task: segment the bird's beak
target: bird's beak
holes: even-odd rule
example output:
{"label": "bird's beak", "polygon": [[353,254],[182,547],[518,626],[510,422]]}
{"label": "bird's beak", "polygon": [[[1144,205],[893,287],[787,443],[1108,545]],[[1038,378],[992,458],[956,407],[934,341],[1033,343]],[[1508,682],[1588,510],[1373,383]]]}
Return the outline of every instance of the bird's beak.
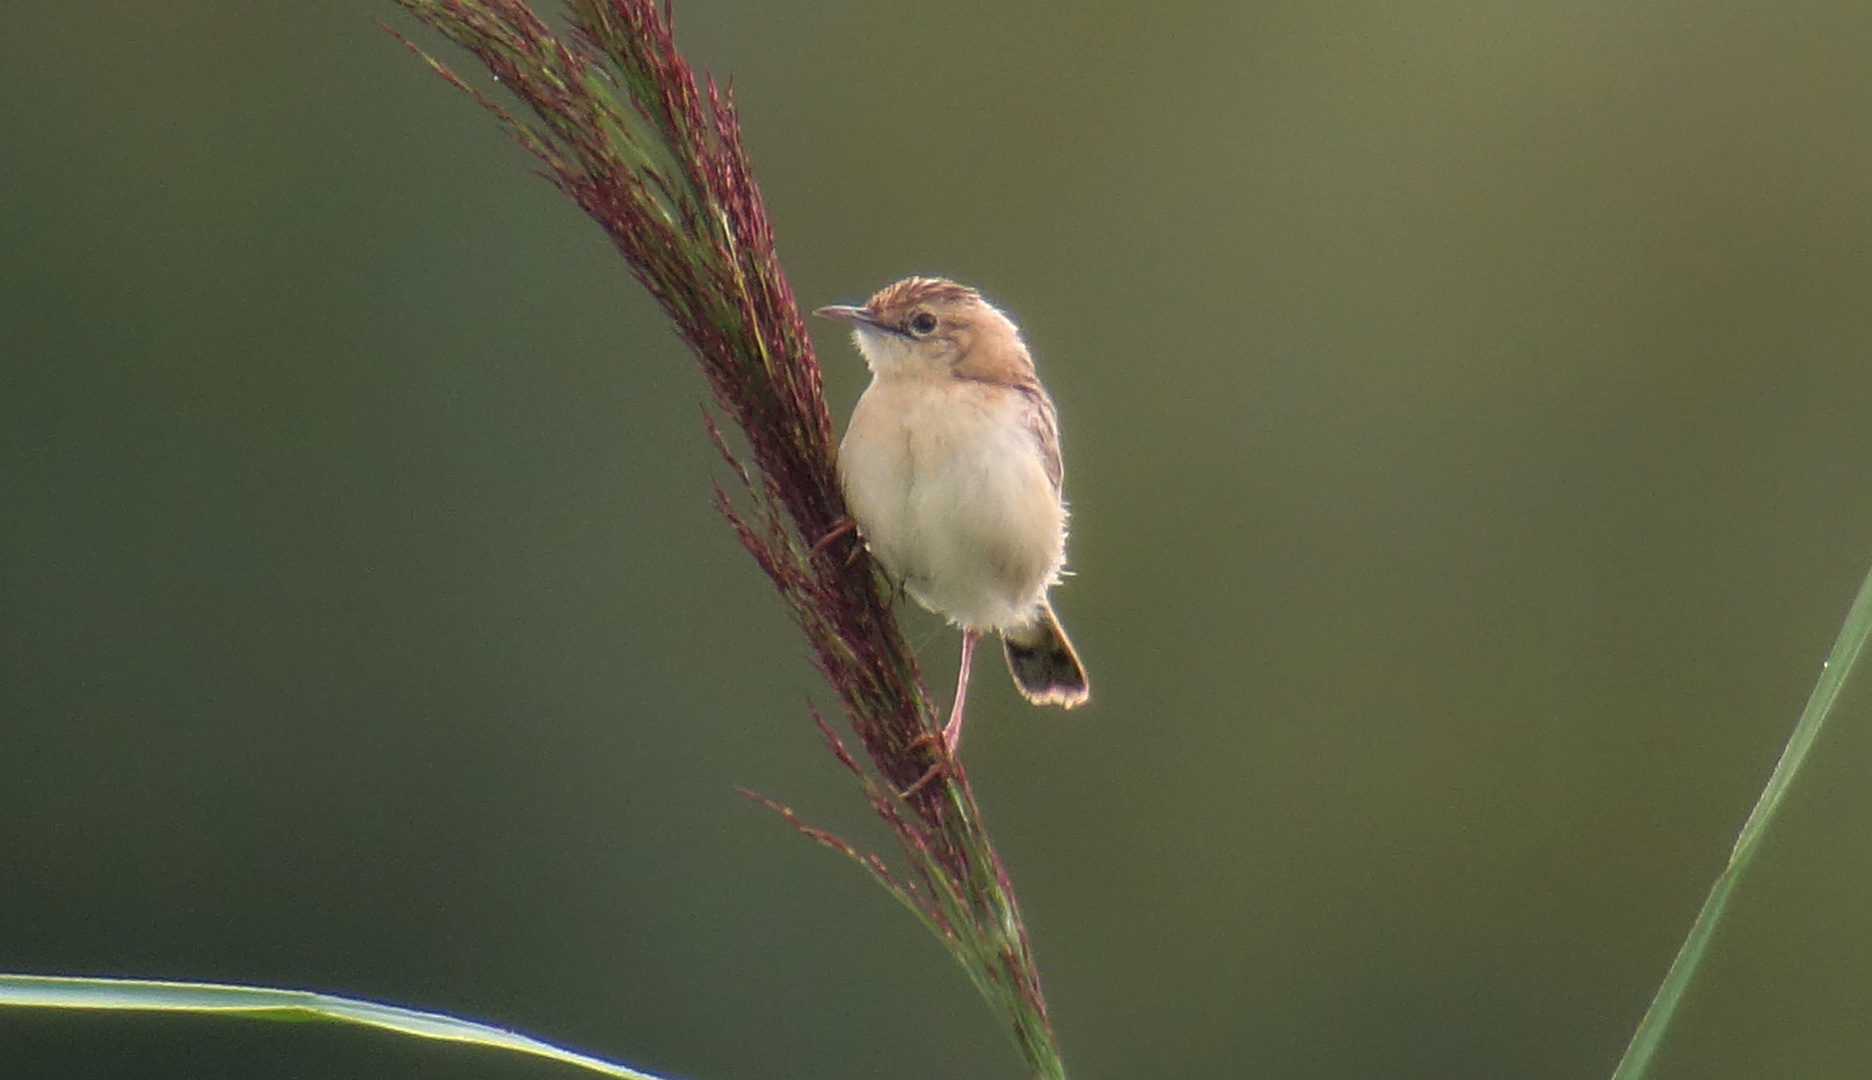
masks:
{"label": "bird's beak", "polygon": [[866,326],[875,326],[876,322],[865,308],[852,306],[835,305],[818,308],[813,314],[823,318]]}

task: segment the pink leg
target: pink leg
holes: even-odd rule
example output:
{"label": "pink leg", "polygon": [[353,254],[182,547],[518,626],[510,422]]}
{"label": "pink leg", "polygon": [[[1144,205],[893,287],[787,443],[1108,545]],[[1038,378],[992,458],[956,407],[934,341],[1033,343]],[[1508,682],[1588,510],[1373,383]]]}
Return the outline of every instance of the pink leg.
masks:
{"label": "pink leg", "polygon": [[982,632],[975,629],[964,629],[959,674],[952,712],[943,732],[944,747],[950,756],[954,756],[959,748],[974,648]]}

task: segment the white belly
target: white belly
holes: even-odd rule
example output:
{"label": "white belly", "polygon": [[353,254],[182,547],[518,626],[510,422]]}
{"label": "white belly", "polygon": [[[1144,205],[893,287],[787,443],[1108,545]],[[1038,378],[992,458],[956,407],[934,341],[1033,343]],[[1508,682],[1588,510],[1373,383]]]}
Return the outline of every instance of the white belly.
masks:
{"label": "white belly", "polygon": [[1031,624],[1063,561],[1065,511],[1049,480],[1037,444],[1024,418],[1025,400],[1003,388],[958,381],[899,383],[873,383],[859,402],[840,452],[839,468],[849,507],[865,540],[886,571],[925,607],[966,628],[1005,630]]}

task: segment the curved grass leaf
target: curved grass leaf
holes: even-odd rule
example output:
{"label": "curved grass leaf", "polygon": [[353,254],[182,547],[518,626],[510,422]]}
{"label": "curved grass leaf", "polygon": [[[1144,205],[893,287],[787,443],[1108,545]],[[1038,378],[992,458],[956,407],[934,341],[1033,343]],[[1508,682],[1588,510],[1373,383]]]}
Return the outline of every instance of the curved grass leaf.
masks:
{"label": "curved grass leaf", "polygon": [[167,1012],[216,1013],[276,1021],[324,1021],[356,1024],[416,1037],[471,1044],[549,1059],[622,1080],[665,1080],[655,1075],[557,1046],[512,1031],[436,1013],[306,991],[219,984],[126,979],[0,974],[0,1006]]}

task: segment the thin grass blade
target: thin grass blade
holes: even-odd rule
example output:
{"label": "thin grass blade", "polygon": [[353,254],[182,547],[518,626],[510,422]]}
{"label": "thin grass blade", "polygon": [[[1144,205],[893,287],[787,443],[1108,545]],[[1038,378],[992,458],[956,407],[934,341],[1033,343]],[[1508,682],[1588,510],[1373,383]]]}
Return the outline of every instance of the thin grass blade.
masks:
{"label": "thin grass blade", "polygon": [[223,984],[104,978],[0,974],[0,1006],[103,1010],[214,1013],[280,1021],[325,1021],[355,1024],[422,1038],[471,1044],[552,1060],[623,1080],[666,1080],[652,1074],[564,1048],[515,1032],[442,1014],[307,991]]}
{"label": "thin grass blade", "polygon": [[1821,730],[1841,690],[1872,633],[1872,577],[1869,573],[1850,609],[1820,677],[1767,784],[1739,834],[1727,866],[1712,887],[1692,927],[1616,1069],[1612,1080],[1642,1080],[1714,935],[1736,883],[1747,868]]}

